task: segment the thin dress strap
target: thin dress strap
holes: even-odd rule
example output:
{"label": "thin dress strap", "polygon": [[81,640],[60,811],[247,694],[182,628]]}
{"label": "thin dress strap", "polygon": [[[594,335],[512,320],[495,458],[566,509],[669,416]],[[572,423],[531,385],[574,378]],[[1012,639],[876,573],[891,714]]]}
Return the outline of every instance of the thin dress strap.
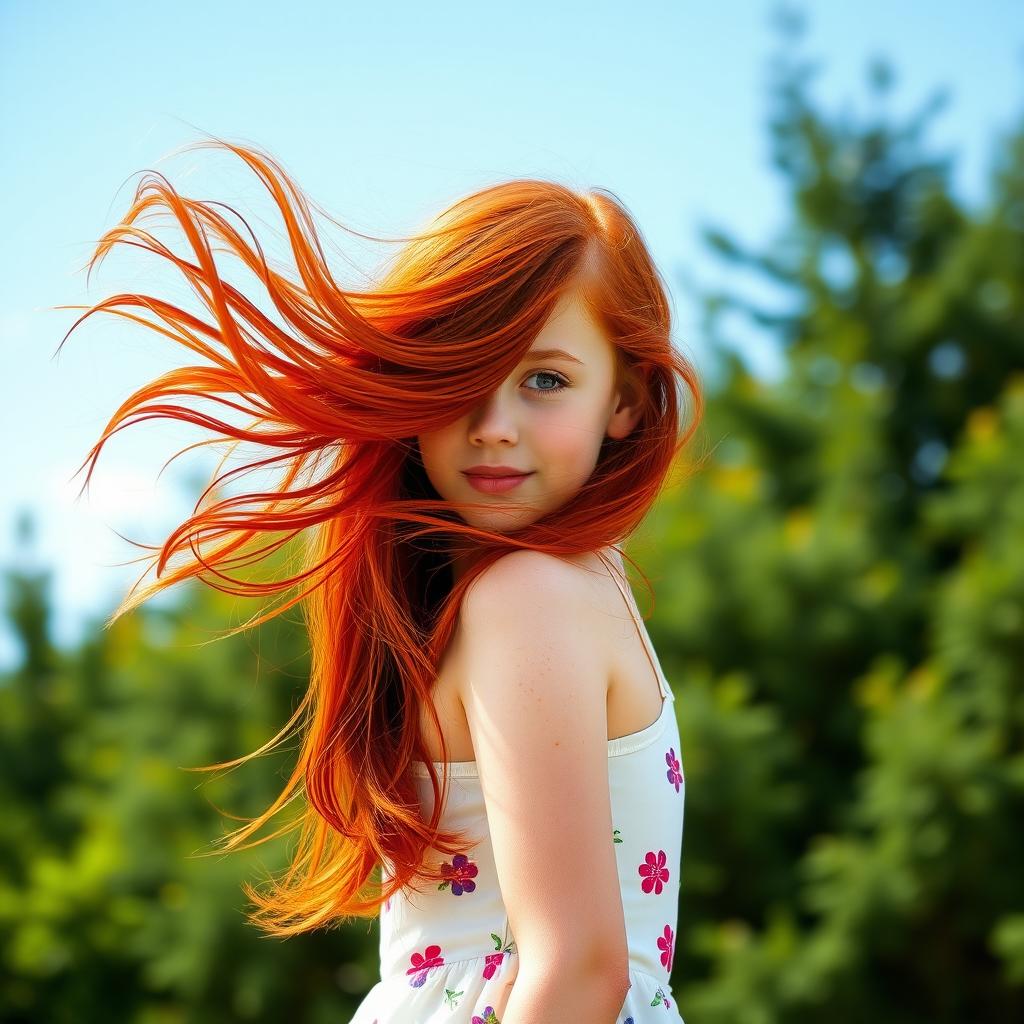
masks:
{"label": "thin dress strap", "polygon": [[[613,569],[612,576],[622,595],[651,665],[655,672],[663,698],[669,700],[675,700],[674,694],[661,668],[660,661],[651,641],[645,625],[638,617],[639,609],[634,615],[635,601],[631,589],[620,580],[618,574]],[[620,554],[617,559],[620,570],[625,571]]]}

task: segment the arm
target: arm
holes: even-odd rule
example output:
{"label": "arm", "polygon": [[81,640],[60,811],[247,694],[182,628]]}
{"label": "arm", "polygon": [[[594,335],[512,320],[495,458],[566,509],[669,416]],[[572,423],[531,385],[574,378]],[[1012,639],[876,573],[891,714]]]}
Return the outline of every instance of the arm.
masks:
{"label": "arm", "polygon": [[461,612],[465,660],[461,695],[474,746],[491,835],[498,878],[519,955],[519,971],[502,1024],[554,1024],[570,1020],[612,1024],[629,987],[627,941],[613,842],[607,758],[607,658],[596,608],[587,597],[581,569],[542,553],[518,550],[498,560],[469,588]]}
{"label": "arm", "polygon": [[610,971],[603,976],[592,973],[551,972],[535,977],[524,976],[522,964],[500,1018],[501,1024],[563,1024],[567,1021],[585,1021],[591,1024],[615,1024],[626,997],[626,987],[612,983]]}

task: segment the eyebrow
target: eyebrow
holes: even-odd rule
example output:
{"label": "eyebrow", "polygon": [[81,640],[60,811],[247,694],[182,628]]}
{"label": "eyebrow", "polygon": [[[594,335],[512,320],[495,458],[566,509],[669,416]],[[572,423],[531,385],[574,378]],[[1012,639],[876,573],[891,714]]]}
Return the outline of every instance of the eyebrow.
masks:
{"label": "eyebrow", "polygon": [[562,359],[582,365],[582,361],[569,353],[557,348],[555,349],[534,349],[528,352],[527,356],[534,359],[541,358]]}

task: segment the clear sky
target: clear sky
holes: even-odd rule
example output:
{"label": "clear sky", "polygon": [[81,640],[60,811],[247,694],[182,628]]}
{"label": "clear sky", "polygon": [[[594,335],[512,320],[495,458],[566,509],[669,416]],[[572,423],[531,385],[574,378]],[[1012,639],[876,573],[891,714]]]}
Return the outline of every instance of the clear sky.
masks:
{"label": "clear sky", "polygon": [[[86,615],[108,612],[142,566],[113,567],[140,553],[115,534],[155,544],[188,513],[197,495],[185,493],[181,471],[209,471],[210,457],[178,460],[156,481],[165,460],[199,435],[153,422],[131,427],[104,447],[88,496],[74,500],[84,477],[71,478],[117,405],[141,384],[187,358],[184,348],[100,314],[74,332],[58,359],[51,357],[76,313],[49,309],[56,304],[93,302],[116,291],[156,289],[173,300],[188,297],[183,285],[132,254],[112,255],[87,286],[82,268],[96,239],[126,211],[139,171],[160,170],[186,195],[228,202],[276,234],[281,226],[238,161],[211,149],[170,157],[171,150],[201,137],[193,128],[267,148],[331,216],[372,235],[410,231],[450,200],[488,182],[523,175],[553,176],[577,186],[600,185],[612,189],[634,213],[673,292],[676,340],[699,363],[704,348],[683,279],[771,298],[746,281],[730,280],[697,240],[699,224],[722,224],[749,245],[765,246],[785,219],[783,187],[769,163],[767,72],[781,42],[772,22],[776,5],[758,0],[665,0],[480,3],[209,2],[139,3],[0,0],[0,222],[3,226],[0,322],[4,375],[0,564],[43,564],[53,569],[59,643],[74,641]],[[895,115],[917,109],[936,88],[947,86],[952,100],[928,135],[937,150],[955,153],[953,189],[968,204],[983,200],[994,139],[1024,111],[1024,9],[1018,0],[818,1],[799,5],[810,25],[799,51],[822,64],[811,94],[830,110],[868,110],[865,69],[872,55],[890,57],[899,78],[888,104]],[[756,373],[769,377],[779,368],[776,354],[749,327],[737,322],[730,335]],[[16,551],[14,522],[21,510],[34,511],[39,531],[33,551]],[[0,633],[0,663],[10,663],[14,646]]]}

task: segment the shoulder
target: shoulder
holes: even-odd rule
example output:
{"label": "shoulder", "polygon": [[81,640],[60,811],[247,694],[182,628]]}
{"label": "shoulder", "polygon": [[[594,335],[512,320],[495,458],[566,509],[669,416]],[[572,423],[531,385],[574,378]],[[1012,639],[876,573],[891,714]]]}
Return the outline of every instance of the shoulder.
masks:
{"label": "shoulder", "polygon": [[605,696],[610,674],[609,616],[615,606],[610,602],[608,588],[614,586],[607,571],[594,554],[567,559],[532,550],[516,550],[500,558],[473,580],[462,599],[458,620],[458,643],[463,671],[462,689],[474,683],[485,684],[490,675],[480,670],[497,657],[543,659],[556,653],[587,671],[591,687]]}
{"label": "shoulder", "polygon": [[483,670],[497,658],[515,658],[528,673],[538,668],[533,662],[552,663],[552,657],[575,665],[576,671],[565,676],[561,684],[568,689],[582,683],[581,674],[586,674],[587,688],[606,700],[612,665],[612,637],[622,618],[621,598],[608,569],[595,552],[564,558],[533,550],[516,550],[498,559],[472,582],[462,600],[457,630],[461,666],[460,696],[465,705],[468,686],[499,686],[492,673]]}
{"label": "shoulder", "polygon": [[602,596],[613,585],[608,570],[595,552],[567,559],[532,550],[518,550],[505,555],[490,566],[470,585],[462,603],[462,618],[476,628],[493,629],[500,620],[515,628],[515,623],[508,623],[505,616],[494,617],[494,613],[514,607],[522,611],[532,611],[531,619],[541,612],[571,612],[575,614],[600,609]]}
{"label": "shoulder", "polygon": [[[623,946],[624,922],[612,834],[607,755],[607,652],[601,637],[602,606],[596,591],[608,570],[531,551],[515,551],[493,563],[469,588],[463,602],[464,677],[462,698],[484,797],[500,886],[523,963],[544,966],[553,954],[620,972],[627,956]],[[563,859],[566,848],[577,852],[571,878],[549,868]]]}

